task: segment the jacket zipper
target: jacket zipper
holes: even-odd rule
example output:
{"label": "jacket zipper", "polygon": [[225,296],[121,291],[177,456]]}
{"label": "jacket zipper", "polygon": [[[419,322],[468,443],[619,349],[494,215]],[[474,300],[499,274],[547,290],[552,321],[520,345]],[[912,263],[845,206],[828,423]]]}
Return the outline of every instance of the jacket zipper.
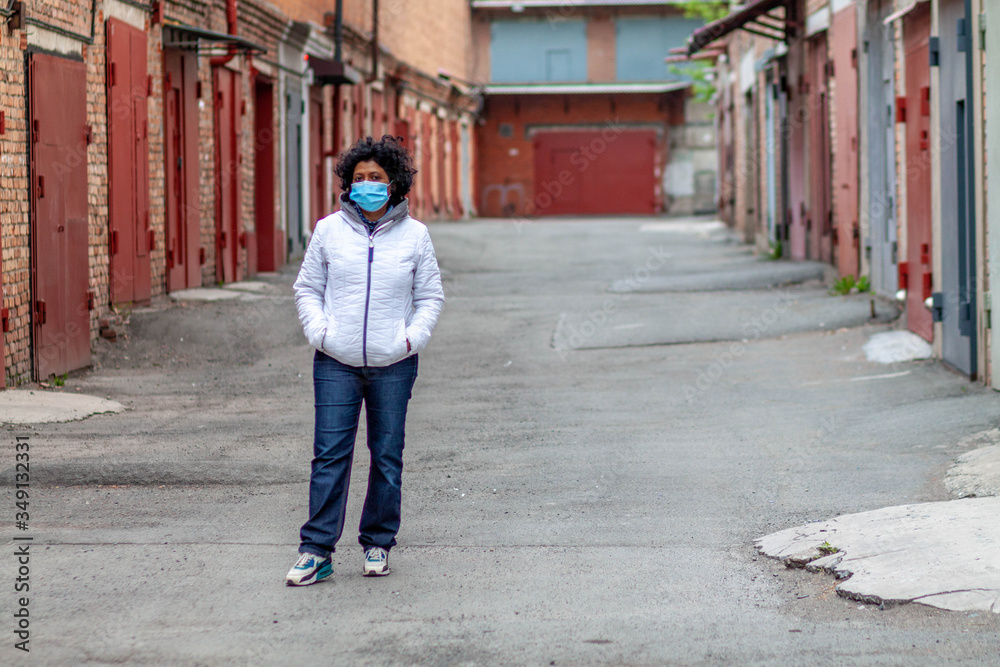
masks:
{"label": "jacket zipper", "polygon": [[364,318],[363,335],[363,365],[367,367],[367,329],[369,312],[372,268],[374,247],[374,231],[369,234],[368,264],[367,273],[366,297]]}

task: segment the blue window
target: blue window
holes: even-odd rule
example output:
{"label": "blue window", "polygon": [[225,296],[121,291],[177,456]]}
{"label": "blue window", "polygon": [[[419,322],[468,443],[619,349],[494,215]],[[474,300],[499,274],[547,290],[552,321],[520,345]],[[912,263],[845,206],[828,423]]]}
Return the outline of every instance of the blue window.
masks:
{"label": "blue window", "polygon": [[559,19],[496,21],[491,24],[491,43],[490,47],[491,81],[499,83],[514,83],[587,81],[587,54],[586,23],[581,19]]}
{"label": "blue window", "polygon": [[618,81],[685,80],[689,78],[672,71],[670,65],[664,61],[672,48],[684,46],[687,39],[693,31],[704,24],[703,20],[678,17],[619,17],[616,22],[616,77]]}

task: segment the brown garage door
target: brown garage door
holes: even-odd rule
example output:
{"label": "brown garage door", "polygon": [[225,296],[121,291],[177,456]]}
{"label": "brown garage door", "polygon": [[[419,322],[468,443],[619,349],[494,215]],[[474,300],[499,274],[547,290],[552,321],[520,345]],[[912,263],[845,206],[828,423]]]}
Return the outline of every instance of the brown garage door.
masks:
{"label": "brown garage door", "polygon": [[656,185],[657,177],[657,146],[656,133],[652,131],[621,131],[609,129],[604,131],[547,132],[536,134],[534,139],[535,177],[534,213],[538,215],[597,214],[652,214],[658,212]]}
{"label": "brown garage door", "polygon": [[33,325],[35,366],[39,379],[90,365],[89,285],[87,212],[86,69],[84,63],[35,52],[31,55],[29,75],[31,150],[30,154],[33,288]]}

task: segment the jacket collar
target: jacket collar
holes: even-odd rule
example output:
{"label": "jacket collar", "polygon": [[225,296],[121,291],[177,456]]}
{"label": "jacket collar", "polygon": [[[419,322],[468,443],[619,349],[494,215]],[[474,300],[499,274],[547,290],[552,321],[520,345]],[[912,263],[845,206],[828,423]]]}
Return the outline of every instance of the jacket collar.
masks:
{"label": "jacket collar", "polygon": [[[367,219],[363,217],[358,208],[349,198],[345,192],[340,195],[341,211],[349,223],[367,236],[369,227]],[[400,202],[393,206],[378,222],[375,228],[376,231],[384,229],[408,217],[408,202],[405,198]]]}

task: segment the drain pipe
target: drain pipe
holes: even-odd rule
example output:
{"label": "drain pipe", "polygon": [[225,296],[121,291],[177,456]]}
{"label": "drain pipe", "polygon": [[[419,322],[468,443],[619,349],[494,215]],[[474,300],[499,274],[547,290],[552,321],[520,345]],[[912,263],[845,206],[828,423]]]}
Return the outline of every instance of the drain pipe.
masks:
{"label": "drain pipe", "polygon": [[[226,0],[226,9],[227,31],[229,35],[236,36],[237,32],[237,0]],[[214,67],[224,66],[230,62],[236,55],[236,45],[231,43],[228,48],[228,53],[223,56],[217,56],[210,59],[210,65]]]}
{"label": "drain pipe", "polygon": [[365,82],[370,83],[378,79],[379,47],[379,4],[378,0],[373,0],[373,21],[372,44],[372,72]]}
{"label": "drain pipe", "polygon": [[342,56],[343,30],[343,11],[342,0],[336,0],[335,9],[335,30],[334,37],[335,41],[334,62],[341,62]]}

